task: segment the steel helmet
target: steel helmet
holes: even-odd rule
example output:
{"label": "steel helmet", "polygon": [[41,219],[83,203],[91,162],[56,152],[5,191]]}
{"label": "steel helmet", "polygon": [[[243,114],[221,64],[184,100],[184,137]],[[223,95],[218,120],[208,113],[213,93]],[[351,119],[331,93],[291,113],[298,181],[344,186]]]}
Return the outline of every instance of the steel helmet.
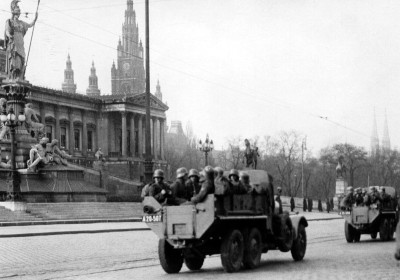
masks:
{"label": "steel helmet", "polygon": [[231,176],[235,176],[239,177],[239,173],[238,170],[234,169],[231,169],[231,170],[228,177],[230,178]]}
{"label": "steel helmet", "polygon": [[353,192],[353,187],[349,186],[351,187],[347,187],[347,191],[349,192]]}
{"label": "steel helmet", "polygon": [[357,188],[354,190],[358,193],[362,193],[362,191],[361,187]]}
{"label": "steel helmet", "polygon": [[214,169],[210,166],[206,166],[204,169],[204,171],[206,175],[212,173],[214,173]]}
{"label": "steel helmet", "polygon": [[156,178],[164,178],[164,174],[163,170],[159,169],[156,169],[153,174],[153,179]]}
{"label": "steel helmet", "polygon": [[186,168],[184,167],[180,167],[182,168],[178,168],[176,172],[177,176],[175,177],[180,178],[181,178],[185,176],[188,173]]}
{"label": "steel helmet", "polygon": [[189,176],[189,178],[193,176],[201,177],[199,176],[199,172],[195,169],[190,169],[189,172],[188,178]]}
{"label": "steel helmet", "polygon": [[242,171],[239,173],[239,177],[242,178],[249,178],[249,176],[247,172]]}
{"label": "steel helmet", "polygon": [[224,171],[223,168],[222,168],[218,166],[219,167],[215,167],[214,170],[216,171],[217,175],[222,176]]}

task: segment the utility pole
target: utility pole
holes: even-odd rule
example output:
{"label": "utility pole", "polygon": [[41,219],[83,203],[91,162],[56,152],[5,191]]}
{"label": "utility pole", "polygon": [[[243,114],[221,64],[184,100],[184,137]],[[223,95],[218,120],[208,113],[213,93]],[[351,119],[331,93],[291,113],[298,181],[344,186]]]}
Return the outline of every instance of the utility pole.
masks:
{"label": "utility pole", "polygon": [[150,65],[149,60],[150,62],[149,47],[149,0],[146,0],[145,4],[146,24],[146,82],[146,119],[145,124],[146,128],[145,139],[145,148],[146,146],[145,153],[145,179],[146,183],[150,183],[152,181],[153,165],[151,150],[151,146],[150,115]]}
{"label": "utility pole", "polygon": [[301,178],[302,194],[303,199],[304,197],[304,150],[307,150],[306,145],[306,136],[302,141],[302,173]]}

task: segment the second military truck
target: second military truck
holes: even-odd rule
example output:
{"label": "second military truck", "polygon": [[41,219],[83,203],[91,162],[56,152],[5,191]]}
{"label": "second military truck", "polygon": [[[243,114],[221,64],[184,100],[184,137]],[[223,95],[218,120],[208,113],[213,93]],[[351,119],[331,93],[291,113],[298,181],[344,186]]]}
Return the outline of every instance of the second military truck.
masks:
{"label": "second military truck", "polygon": [[279,214],[274,199],[274,192],[270,177],[266,171],[256,170],[247,170],[255,191],[251,194],[236,195],[232,194],[221,196],[210,194],[205,201],[194,205],[162,206],[152,197],[145,197],[143,202],[144,208],[143,220],[159,238],[158,251],[160,263],[166,273],[178,273],[181,269],[184,262],[189,270],[200,270],[203,264],[206,255],[220,254],[222,265],[226,272],[238,272],[242,267],[249,268],[255,268],[260,264],[261,254],[271,250],[279,250],[283,252],[290,252],[295,262],[304,259],[307,244],[306,229],[308,224],[305,218],[301,216],[291,216],[287,213]]}

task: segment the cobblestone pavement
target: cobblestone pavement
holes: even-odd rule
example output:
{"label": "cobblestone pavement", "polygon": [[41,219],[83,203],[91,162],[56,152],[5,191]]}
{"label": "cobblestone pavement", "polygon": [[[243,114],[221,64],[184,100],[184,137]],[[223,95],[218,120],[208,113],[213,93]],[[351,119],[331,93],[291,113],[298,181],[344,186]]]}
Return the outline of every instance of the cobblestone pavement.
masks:
{"label": "cobblestone pavement", "polygon": [[400,267],[393,257],[396,242],[382,242],[378,240],[372,241],[369,236],[363,235],[360,243],[348,244],[345,240],[343,230],[343,220],[330,220],[328,221],[311,221],[307,229],[308,239],[308,247],[304,262],[293,262],[290,254],[273,251],[263,254],[261,266],[257,269],[228,275],[223,272],[219,256],[208,257],[205,262],[203,270],[199,272],[190,272],[184,267],[179,275],[167,275],[160,267],[157,255],[157,238],[152,232],[148,231],[42,236],[19,238],[0,238],[0,279],[10,278],[15,279],[214,279],[267,279],[369,279],[400,279]]}

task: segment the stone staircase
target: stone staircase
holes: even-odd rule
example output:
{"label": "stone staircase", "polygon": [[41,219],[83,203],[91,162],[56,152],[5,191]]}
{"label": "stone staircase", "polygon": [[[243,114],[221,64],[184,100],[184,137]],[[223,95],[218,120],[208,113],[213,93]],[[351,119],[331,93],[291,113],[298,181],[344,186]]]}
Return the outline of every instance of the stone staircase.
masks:
{"label": "stone staircase", "polygon": [[22,212],[18,211],[14,212],[10,210],[0,206],[0,223],[3,222],[10,222],[29,221],[42,221],[43,219],[30,214],[25,212]]}
{"label": "stone staircase", "polygon": [[136,203],[90,202],[73,203],[27,203],[27,212],[36,217],[45,220],[74,220],[97,219],[101,219],[105,220],[110,219],[131,219],[140,217],[142,211],[142,207],[141,203]]}

